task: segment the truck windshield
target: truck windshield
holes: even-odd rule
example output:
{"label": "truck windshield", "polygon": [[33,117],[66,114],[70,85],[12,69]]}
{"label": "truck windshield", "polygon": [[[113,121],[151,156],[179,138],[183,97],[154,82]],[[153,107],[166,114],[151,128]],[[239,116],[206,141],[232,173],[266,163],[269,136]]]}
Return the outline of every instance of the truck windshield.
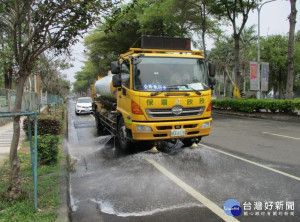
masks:
{"label": "truck windshield", "polygon": [[184,91],[207,90],[209,89],[207,69],[204,59],[190,58],[176,58],[140,57],[141,62],[133,66],[133,89],[140,91]]}

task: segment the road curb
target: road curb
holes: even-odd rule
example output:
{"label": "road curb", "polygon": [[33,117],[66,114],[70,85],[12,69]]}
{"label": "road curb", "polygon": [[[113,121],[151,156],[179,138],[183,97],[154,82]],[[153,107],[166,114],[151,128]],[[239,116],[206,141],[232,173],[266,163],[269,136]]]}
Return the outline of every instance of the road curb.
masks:
{"label": "road curb", "polygon": [[288,122],[299,123],[300,125],[300,116],[298,115],[289,115],[281,114],[263,113],[247,113],[237,112],[226,110],[214,110],[213,108],[212,113],[213,114],[228,115],[233,116],[246,117],[251,118],[264,119],[278,121],[284,121]]}
{"label": "road curb", "polygon": [[[59,222],[69,222],[69,207],[68,202],[69,204],[68,197],[68,180],[67,161],[67,156],[64,151],[63,153],[63,157],[60,162],[61,167],[60,186],[60,190],[59,194],[60,204],[58,210],[58,215],[56,221]],[[64,141],[64,145],[62,146],[66,146]]]}
{"label": "road curb", "polygon": [[59,222],[67,222],[71,221],[70,218],[70,207],[69,202],[70,204],[69,197],[70,199],[69,188],[69,181],[68,160],[69,153],[68,146],[68,111],[66,111],[65,118],[66,125],[65,138],[63,141],[62,149],[62,153],[63,157],[61,159],[60,164],[61,168],[60,185],[60,191],[59,193],[60,203],[58,211],[58,215],[56,221]]}

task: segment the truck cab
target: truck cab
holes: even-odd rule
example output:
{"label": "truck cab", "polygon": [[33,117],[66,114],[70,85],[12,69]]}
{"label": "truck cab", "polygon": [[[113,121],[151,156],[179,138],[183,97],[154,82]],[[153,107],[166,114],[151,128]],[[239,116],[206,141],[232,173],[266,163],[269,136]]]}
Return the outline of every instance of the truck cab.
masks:
{"label": "truck cab", "polygon": [[118,61],[112,62],[111,66],[111,70],[114,75],[112,80],[113,86],[117,88],[116,95],[117,100],[116,109],[118,114],[116,126],[116,131],[121,147],[125,149],[130,146],[135,141],[164,141],[180,139],[184,145],[189,146],[194,142],[200,141],[203,136],[209,135],[212,126],[211,109],[211,90],[215,82],[214,75],[214,65],[206,63],[201,51],[194,51],[190,50],[190,40],[182,38],[171,38],[166,41],[163,37],[149,37],[145,36],[142,40],[142,48],[131,48],[126,54],[121,54]]}

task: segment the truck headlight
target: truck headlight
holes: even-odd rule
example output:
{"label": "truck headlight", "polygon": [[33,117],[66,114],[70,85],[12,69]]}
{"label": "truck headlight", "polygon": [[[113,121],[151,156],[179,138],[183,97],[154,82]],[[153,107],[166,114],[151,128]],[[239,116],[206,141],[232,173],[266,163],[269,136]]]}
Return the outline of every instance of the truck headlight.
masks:
{"label": "truck headlight", "polygon": [[212,121],[208,121],[210,122],[206,122],[202,124],[201,128],[207,128],[211,127],[212,123]]}
{"label": "truck headlight", "polygon": [[152,128],[148,126],[140,125],[136,125],[136,130],[139,132],[152,132]]}

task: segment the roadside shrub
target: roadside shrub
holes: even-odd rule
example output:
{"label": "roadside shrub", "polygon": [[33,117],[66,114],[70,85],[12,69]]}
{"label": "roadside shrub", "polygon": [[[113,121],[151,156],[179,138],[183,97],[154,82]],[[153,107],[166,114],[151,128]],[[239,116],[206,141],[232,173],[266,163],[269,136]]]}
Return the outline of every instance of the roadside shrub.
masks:
{"label": "roadside shrub", "polygon": [[275,112],[288,113],[292,113],[300,109],[300,101],[299,99],[291,100],[282,100],[262,99],[215,99],[217,100],[212,100],[212,104],[213,108],[224,109],[230,109],[234,111],[249,112],[247,113],[255,112],[259,112],[263,109],[269,112],[269,111],[275,113]]}
{"label": "roadside shrub", "polygon": [[[54,116],[40,116],[42,115],[38,116],[38,127],[37,131],[38,135],[43,135],[47,134],[56,135],[60,135],[62,131],[62,124],[59,118],[58,118]],[[23,129],[26,133],[28,137],[28,125],[27,118],[25,118],[23,124]],[[30,120],[31,124],[31,130],[33,136],[34,134],[34,119],[32,119]]]}
{"label": "roadside shrub", "polygon": [[300,98],[295,99],[293,100],[295,108],[295,109],[300,110]]}
{"label": "roadside shrub", "polygon": [[[57,163],[59,150],[58,148],[59,142],[59,136],[55,135],[52,135],[47,134],[43,135],[38,135],[37,138],[37,149],[38,161],[40,164],[49,165]],[[32,139],[34,144],[34,136]]]}

